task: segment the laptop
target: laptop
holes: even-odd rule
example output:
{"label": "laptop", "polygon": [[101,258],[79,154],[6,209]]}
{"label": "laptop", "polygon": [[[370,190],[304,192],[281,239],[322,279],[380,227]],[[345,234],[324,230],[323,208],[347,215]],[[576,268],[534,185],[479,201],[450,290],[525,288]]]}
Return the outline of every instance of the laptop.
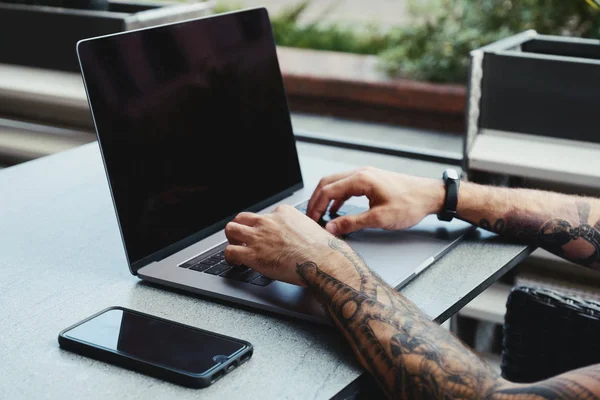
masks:
{"label": "laptop", "polygon": [[[84,40],[78,43],[77,52],[125,251],[131,272],[143,280],[255,308],[313,321],[329,323],[324,308],[307,289],[270,279],[244,267],[228,265],[222,254],[227,244],[223,229],[241,211],[263,213],[271,211],[279,204],[289,204],[304,210],[316,183],[303,181],[285,92],[267,9],[255,8]],[[351,234],[346,240],[387,283],[399,288],[455,245],[471,226],[461,221],[445,223],[430,217],[409,230],[397,232],[369,229]],[[358,213],[365,210],[349,202],[338,214]],[[323,221],[335,217],[326,213]]]}

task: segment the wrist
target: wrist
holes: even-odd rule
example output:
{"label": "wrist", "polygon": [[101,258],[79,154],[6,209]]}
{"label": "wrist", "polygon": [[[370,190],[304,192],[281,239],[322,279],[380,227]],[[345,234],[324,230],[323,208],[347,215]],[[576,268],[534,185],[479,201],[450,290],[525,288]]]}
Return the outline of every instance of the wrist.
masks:
{"label": "wrist", "polygon": [[443,210],[445,202],[445,197],[446,191],[444,183],[441,179],[431,179],[426,189],[427,197],[427,214],[439,214]]}
{"label": "wrist", "polygon": [[[360,277],[353,273],[356,271],[352,261],[339,251],[338,250],[328,249],[329,251],[324,252],[319,256],[307,261],[315,264],[320,271],[343,283],[353,287],[360,287]],[[341,250],[345,252],[348,251],[348,254],[355,254],[349,247]],[[304,277],[302,277],[309,288],[311,286],[311,282]],[[345,248],[348,245],[342,244]],[[356,254],[357,262],[359,258]]]}

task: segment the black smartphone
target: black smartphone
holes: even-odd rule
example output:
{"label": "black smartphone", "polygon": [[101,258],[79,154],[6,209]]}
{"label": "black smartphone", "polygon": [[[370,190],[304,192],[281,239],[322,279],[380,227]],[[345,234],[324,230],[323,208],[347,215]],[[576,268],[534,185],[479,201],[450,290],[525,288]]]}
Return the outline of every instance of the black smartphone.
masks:
{"label": "black smartphone", "polygon": [[249,359],[253,351],[252,345],[245,341],[189,326],[121,307],[109,307],[60,332],[58,339],[60,347],[87,356],[189,387],[207,387]]}

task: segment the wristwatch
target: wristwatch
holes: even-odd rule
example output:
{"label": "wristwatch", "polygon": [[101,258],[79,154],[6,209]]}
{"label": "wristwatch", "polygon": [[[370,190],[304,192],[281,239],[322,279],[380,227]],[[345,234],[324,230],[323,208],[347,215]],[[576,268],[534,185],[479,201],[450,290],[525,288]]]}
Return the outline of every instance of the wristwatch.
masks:
{"label": "wristwatch", "polygon": [[458,173],[453,169],[446,169],[443,174],[442,178],[445,186],[445,198],[443,207],[441,211],[438,215],[438,219],[442,221],[451,221],[456,215],[456,211],[458,200],[458,194],[460,183],[460,179]]}

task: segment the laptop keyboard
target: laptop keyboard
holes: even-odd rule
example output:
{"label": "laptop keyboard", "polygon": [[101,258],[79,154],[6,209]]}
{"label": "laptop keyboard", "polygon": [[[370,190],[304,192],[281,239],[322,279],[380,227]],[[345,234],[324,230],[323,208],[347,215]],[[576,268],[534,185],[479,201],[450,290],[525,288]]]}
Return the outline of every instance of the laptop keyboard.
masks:
{"label": "laptop keyboard", "polygon": [[[179,266],[185,268],[195,271],[205,273],[259,286],[267,286],[273,282],[273,280],[264,276],[248,267],[231,265],[225,259],[224,250],[210,256],[204,254],[187,261]],[[323,226],[328,222],[338,216],[356,214],[365,210],[361,208],[349,205],[344,205],[334,216],[326,212],[318,223]],[[306,213],[308,201],[295,207],[302,212]]]}
{"label": "laptop keyboard", "polygon": [[229,264],[225,259],[223,250],[210,256],[202,255],[188,261],[178,266],[183,268],[187,268],[194,271],[205,273],[259,286],[266,286],[274,281],[263,276],[259,273],[245,266],[237,266]]}

